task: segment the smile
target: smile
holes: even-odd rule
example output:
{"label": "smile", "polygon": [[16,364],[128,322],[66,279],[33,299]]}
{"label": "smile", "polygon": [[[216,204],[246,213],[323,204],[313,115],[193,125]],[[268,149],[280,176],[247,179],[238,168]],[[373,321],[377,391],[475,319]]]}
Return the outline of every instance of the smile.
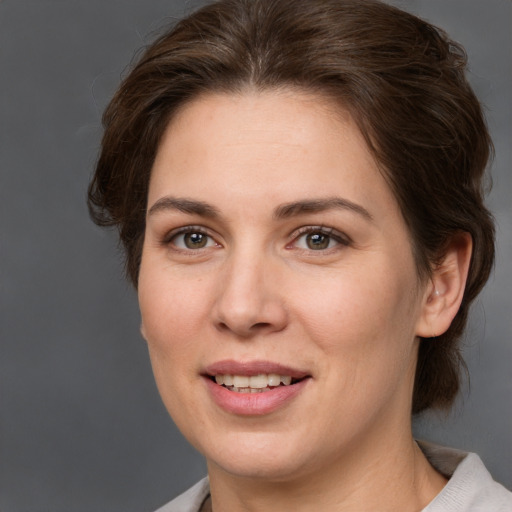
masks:
{"label": "smile", "polygon": [[288,386],[294,383],[294,379],[288,375],[281,375],[273,373],[269,374],[260,374],[252,376],[241,375],[219,374],[214,377],[216,383],[226,388],[230,391],[238,393],[261,393],[270,391],[280,386]]}
{"label": "smile", "polygon": [[268,361],[247,361],[223,360],[212,364],[206,367],[202,375],[209,396],[218,407],[227,413],[244,416],[258,416],[270,414],[285,407],[292,403],[309,388],[313,379],[310,373],[301,369],[291,367]]}

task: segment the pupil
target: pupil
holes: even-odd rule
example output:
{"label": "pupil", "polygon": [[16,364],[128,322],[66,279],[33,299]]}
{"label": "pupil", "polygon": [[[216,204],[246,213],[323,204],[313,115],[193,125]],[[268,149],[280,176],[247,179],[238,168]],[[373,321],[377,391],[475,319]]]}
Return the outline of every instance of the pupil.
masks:
{"label": "pupil", "polygon": [[321,233],[314,233],[307,235],[306,240],[307,240],[307,244],[310,249],[317,250],[324,249],[328,248],[329,242],[330,241],[329,236]]}
{"label": "pupil", "polygon": [[207,241],[207,237],[201,233],[188,233],[184,235],[184,239],[185,245],[189,248],[193,249],[202,248],[206,245]]}

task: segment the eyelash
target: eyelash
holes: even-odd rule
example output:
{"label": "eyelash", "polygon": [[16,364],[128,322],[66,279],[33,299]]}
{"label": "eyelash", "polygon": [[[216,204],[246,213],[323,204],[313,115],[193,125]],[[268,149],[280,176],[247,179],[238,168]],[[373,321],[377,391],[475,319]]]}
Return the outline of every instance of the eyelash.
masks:
{"label": "eyelash", "polygon": [[212,244],[206,247],[201,247],[196,249],[188,248],[181,247],[177,246],[175,242],[178,237],[183,236],[189,234],[196,234],[204,236],[208,238],[207,244],[213,241],[215,246],[220,247],[220,245],[205,229],[200,226],[187,226],[185,227],[176,229],[167,234],[162,241],[162,245],[167,246],[172,245],[174,250],[184,253],[193,254],[206,248],[211,248]]}
{"label": "eyelash", "polygon": [[[222,247],[202,226],[187,226],[172,231],[161,241],[164,246],[172,245],[174,250],[184,253],[193,254],[204,249],[211,248],[211,241],[217,247]],[[319,234],[327,237],[331,240],[335,241],[337,245],[348,246],[352,243],[350,238],[331,227],[319,226],[304,226],[295,231],[291,236],[292,240],[286,246],[287,249],[295,249],[301,251],[313,253],[315,252],[322,253],[329,251],[336,250],[336,246],[322,249],[312,249],[296,247],[297,242],[303,237],[313,234]],[[206,243],[206,247],[200,247],[195,249],[191,248],[180,247],[176,245],[175,240],[179,237],[189,234],[197,234],[205,236],[209,239]]]}
{"label": "eyelash", "polygon": [[312,249],[305,249],[294,247],[300,238],[312,234],[317,234],[323,235],[334,241],[341,246],[349,246],[352,242],[349,237],[343,234],[331,227],[319,226],[304,226],[293,233],[291,242],[286,247],[292,249],[294,248],[309,252],[315,252],[324,253],[328,251],[336,250],[336,247],[329,247],[325,249],[316,250]]}

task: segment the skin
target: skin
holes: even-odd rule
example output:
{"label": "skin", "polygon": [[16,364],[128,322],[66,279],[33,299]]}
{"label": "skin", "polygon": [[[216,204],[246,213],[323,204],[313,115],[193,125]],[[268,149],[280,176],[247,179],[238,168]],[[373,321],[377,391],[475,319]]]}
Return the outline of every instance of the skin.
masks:
{"label": "skin", "polygon": [[[398,206],[354,122],[347,113],[319,97],[292,90],[270,92],[204,96],[186,105],[171,121],[161,141],[150,179],[147,222],[138,289],[144,337],[147,341],[156,382],[167,409],[184,435],[207,459],[214,511],[312,510],[347,511],[422,510],[442,488],[446,480],[430,466],[411,437],[411,400],[419,337],[445,331],[460,304],[472,244],[464,235],[448,249],[445,260],[428,283],[419,281],[411,247],[410,236]],[[270,414],[246,416],[229,413],[214,403],[201,375],[207,365],[226,359],[240,361],[267,360],[306,371],[311,377],[298,395]],[[277,215],[287,203],[335,198],[356,207],[327,207],[316,212],[293,209],[286,217]],[[210,210],[181,211],[169,198],[208,203]],[[190,249],[181,230],[187,227],[193,233],[203,233],[205,247]],[[306,229],[318,234],[321,227],[327,248],[312,248]]]}

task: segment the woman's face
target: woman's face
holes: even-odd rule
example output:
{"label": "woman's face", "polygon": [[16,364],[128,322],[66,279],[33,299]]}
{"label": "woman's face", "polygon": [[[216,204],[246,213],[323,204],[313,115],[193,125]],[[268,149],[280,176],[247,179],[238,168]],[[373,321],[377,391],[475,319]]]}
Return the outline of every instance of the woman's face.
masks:
{"label": "woman's face", "polygon": [[207,457],[210,467],[238,475],[285,479],[334,465],[345,457],[355,456],[374,442],[386,443],[408,431],[417,346],[415,336],[424,306],[424,288],[418,281],[408,232],[396,201],[376,165],[362,137],[350,116],[322,99],[292,91],[228,95],[207,95],[185,106],[166,129],[154,164],[149,189],[147,224],[138,286],[142,323],[157,384],[168,411],[190,442]]}

